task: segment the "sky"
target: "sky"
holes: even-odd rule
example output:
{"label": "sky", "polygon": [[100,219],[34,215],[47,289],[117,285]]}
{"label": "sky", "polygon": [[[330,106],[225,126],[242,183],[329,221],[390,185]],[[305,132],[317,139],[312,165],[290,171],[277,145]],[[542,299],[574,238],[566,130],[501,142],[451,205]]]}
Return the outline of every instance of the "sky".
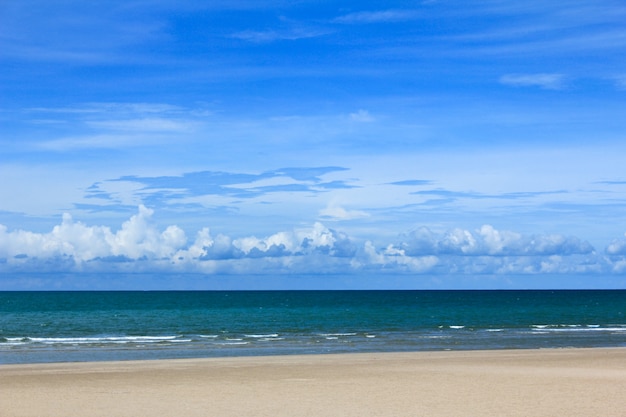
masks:
{"label": "sky", "polygon": [[0,7],[0,289],[207,288],[626,288],[626,4],[617,0],[512,1],[507,0],[355,1],[211,1],[131,0],[102,2],[5,0]]}

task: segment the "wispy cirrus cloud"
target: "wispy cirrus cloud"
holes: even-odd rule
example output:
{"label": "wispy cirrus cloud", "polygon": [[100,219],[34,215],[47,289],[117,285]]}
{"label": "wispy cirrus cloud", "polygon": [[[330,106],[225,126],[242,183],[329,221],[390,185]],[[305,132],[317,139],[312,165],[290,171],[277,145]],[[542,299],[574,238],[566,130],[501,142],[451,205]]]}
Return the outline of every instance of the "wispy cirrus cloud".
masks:
{"label": "wispy cirrus cloud", "polygon": [[516,87],[538,87],[542,89],[553,90],[560,90],[565,88],[565,81],[566,77],[562,74],[548,73],[539,73],[537,74],[507,74],[500,77],[499,80],[500,84]]}
{"label": "wispy cirrus cloud", "polygon": [[232,38],[254,43],[268,43],[276,41],[286,40],[293,41],[301,39],[313,38],[331,34],[334,30],[329,28],[317,25],[314,26],[306,22],[292,20],[283,16],[276,21],[273,27],[258,29],[247,29],[233,33],[229,36]]}
{"label": "wispy cirrus cloud", "polygon": [[95,114],[110,117],[115,115],[142,114],[179,114],[189,111],[183,107],[163,103],[137,102],[88,102],[78,105],[72,106],[50,107],[34,107],[26,108],[25,112],[29,113],[58,114]]}
{"label": "wispy cirrus cloud", "polygon": [[233,38],[254,43],[268,43],[276,41],[287,40],[291,41],[316,37],[323,36],[331,32],[331,31],[324,29],[293,29],[277,30],[269,29],[267,30],[246,30],[234,33],[230,36]]}
{"label": "wispy cirrus cloud", "polygon": [[626,75],[621,75],[619,76],[613,77],[613,79],[617,88],[620,90],[626,90]]}
{"label": "wispy cirrus cloud", "polygon": [[[108,102],[92,103],[68,107],[36,107],[25,109],[26,123],[37,124],[44,120],[46,124],[58,128],[57,137],[44,138],[31,145],[34,149],[59,152],[89,149],[112,149],[134,147],[157,143],[172,135],[189,134],[201,126],[207,113],[196,109],[187,109],[182,107],[159,103],[122,103]],[[76,133],[69,135],[64,132],[68,126]]]}
{"label": "wispy cirrus cloud", "polygon": [[355,122],[366,123],[372,122],[376,120],[376,119],[369,111],[361,109],[357,111],[349,114],[351,120]]}
{"label": "wispy cirrus cloud", "polygon": [[595,184],[612,185],[626,185],[626,180],[605,180],[603,181],[598,181],[594,182]]}
{"label": "wispy cirrus cloud", "polygon": [[85,122],[87,126],[97,129],[122,131],[161,132],[179,132],[190,131],[193,125],[192,121],[184,120],[180,120],[164,118],[141,118],[137,119],[116,120],[94,121]]}
{"label": "wispy cirrus cloud", "polygon": [[15,59],[31,61],[42,61],[88,65],[119,63],[126,59],[138,60],[138,54],[131,55],[128,51],[133,47],[163,40],[166,36],[167,24],[161,19],[146,19],[135,13],[129,13],[122,7],[114,2],[108,5],[92,4],[53,4],[37,1],[33,2],[14,3],[9,7],[4,7],[0,17],[0,25],[3,29],[0,38],[0,45],[5,55]]}
{"label": "wispy cirrus cloud", "polygon": [[366,11],[354,12],[334,18],[333,23],[352,24],[359,24],[380,23],[404,21],[413,19],[420,14],[417,10],[392,9],[388,10]]}
{"label": "wispy cirrus cloud", "polygon": [[350,220],[368,217],[370,216],[367,212],[360,210],[347,209],[333,202],[331,202],[327,207],[319,211],[320,218],[324,220],[337,221]]}
{"label": "wispy cirrus cloud", "polygon": [[114,194],[106,190],[109,184],[116,183],[134,184],[131,191],[134,197],[140,201],[170,205],[178,200],[192,197],[207,196],[211,195],[245,199],[255,198],[274,193],[311,193],[315,194],[333,190],[355,188],[356,186],[342,180],[325,181],[323,177],[328,174],[345,171],[343,167],[329,166],[331,167],[290,167],[258,173],[211,171],[190,172],[177,176],[162,176],[156,177],[134,176],[126,176],[96,183],[86,189],[86,198],[109,200]]}
{"label": "wispy cirrus cloud", "polygon": [[449,199],[467,198],[470,199],[500,199],[511,200],[529,198],[546,195],[564,194],[568,192],[564,190],[548,191],[539,191],[517,192],[508,192],[497,194],[488,194],[476,192],[464,192],[441,189],[434,189],[432,190],[424,190],[412,192],[411,195],[417,195],[434,196]]}
{"label": "wispy cirrus cloud", "polygon": [[432,185],[434,181],[428,180],[423,180],[413,179],[411,180],[407,180],[397,181],[389,183],[390,185],[409,186],[413,186]]}
{"label": "wispy cirrus cloud", "polygon": [[148,143],[155,143],[155,137],[151,136],[131,134],[96,134],[92,135],[65,137],[43,141],[35,145],[33,148],[40,150],[58,152],[64,152],[77,150],[96,149],[117,149],[139,147],[144,146]]}

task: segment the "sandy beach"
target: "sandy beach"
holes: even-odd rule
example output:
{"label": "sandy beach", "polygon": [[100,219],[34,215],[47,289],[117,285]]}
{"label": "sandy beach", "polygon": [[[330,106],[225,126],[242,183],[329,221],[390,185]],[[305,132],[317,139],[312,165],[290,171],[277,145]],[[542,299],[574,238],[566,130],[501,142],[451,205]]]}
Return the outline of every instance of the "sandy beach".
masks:
{"label": "sandy beach", "polygon": [[0,417],[142,416],[360,416],[535,416],[585,416],[622,417],[626,414],[626,349],[568,349],[391,353],[221,358],[146,361],[0,365]]}

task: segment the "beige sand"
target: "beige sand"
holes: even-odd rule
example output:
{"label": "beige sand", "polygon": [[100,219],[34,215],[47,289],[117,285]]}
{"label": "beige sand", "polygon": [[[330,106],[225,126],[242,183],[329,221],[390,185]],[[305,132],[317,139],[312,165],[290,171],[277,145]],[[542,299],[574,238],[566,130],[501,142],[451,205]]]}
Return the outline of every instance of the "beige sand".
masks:
{"label": "beige sand", "polygon": [[19,365],[0,365],[0,417],[92,416],[166,416],[170,417],[209,416],[290,416],[412,416],[481,416],[565,416],[626,417],[626,349],[558,349],[542,350],[358,354],[125,362]]}

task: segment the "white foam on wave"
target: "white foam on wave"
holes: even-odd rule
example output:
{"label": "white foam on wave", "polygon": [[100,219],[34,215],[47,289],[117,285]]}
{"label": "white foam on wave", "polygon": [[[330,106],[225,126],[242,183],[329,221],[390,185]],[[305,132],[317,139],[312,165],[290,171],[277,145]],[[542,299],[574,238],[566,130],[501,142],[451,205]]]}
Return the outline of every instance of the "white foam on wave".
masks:
{"label": "white foam on wave", "polygon": [[230,341],[228,342],[216,342],[213,344],[217,345],[228,346],[243,345],[247,345],[250,343],[246,341]]}
{"label": "white foam on wave", "polygon": [[278,334],[274,334],[248,334],[244,335],[245,337],[250,338],[260,338],[258,339],[265,338],[274,338],[278,337]]}
{"label": "white foam on wave", "polygon": [[451,329],[462,329],[466,327],[462,325],[461,325],[452,325],[448,327]]}
{"label": "white foam on wave", "polygon": [[323,334],[319,334],[319,336],[328,337],[338,337],[355,336],[358,334],[356,333],[321,333]]}
{"label": "white foam on wave", "polygon": [[143,343],[176,342],[177,336],[107,336],[103,337],[48,337],[14,338],[24,343],[59,344],[112,344]]}
{"label": "white foam on wave", "polygon": [[29,343],[31,341],[27,338],[17,337],[13,338],[9,337],[10,338],[4,338],[4,342],[0,342],[0,346],[17,346],[22,345],[26,343]]}
{"label": "white foam on wave", "polygon": [[538,334],[574,332],[626,332],[626,325],[610,325],[605,327],[597,324],[584,325],[576,324],[573,325],[569,324],[560,324],[558,325],[532,325],[531,328],[536,330],[532,331],[533,334]]}
{"label": "white foam on wave", "polygon": [[617,333],[622,332],[626,332],[626,327],[584,327],[586,328],[580,327],[575,327],[571,328],[553,328],[545,329],[546,332],[615,332]]}
{"label": "white foam on wave", "polygon": [[125,339],[133,341],[137,341],[152,340],[158,341],[173,340],[177,338],[177,336],[123,336],[125,337],[120,337],[120,339]]}

